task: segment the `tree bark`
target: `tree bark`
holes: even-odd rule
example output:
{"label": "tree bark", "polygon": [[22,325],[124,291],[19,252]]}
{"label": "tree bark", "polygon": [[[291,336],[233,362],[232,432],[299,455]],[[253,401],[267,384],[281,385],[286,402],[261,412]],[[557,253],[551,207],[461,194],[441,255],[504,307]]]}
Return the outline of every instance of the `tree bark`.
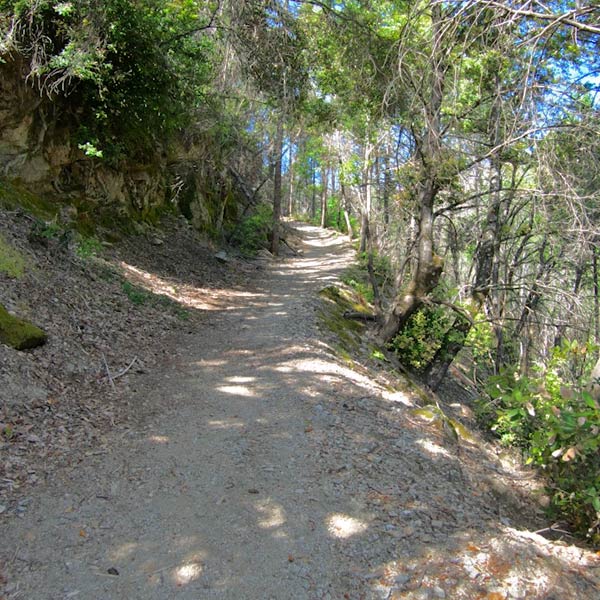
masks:
{"label": "tree bark", "polygon": [[280,115],[278,120],[274,148],[274,177],[273,200],[273,223],[271,237],[271,253],[277,256],[279,249],[282,195],[282,165],[283,135],[284,131],[283,124],[283,115]]}
{"label": "tree bark", "polygon": [[294,186],[294,166],[293,145],[292,140],[290,137],[289,160],[289,168],[288,172],[289,176],[288,189],[288,216],[293,217],[295,211],[294,194],[295,191]]}
{"label": "tree bark", "polygon": [[426,121],[422,139],[416,139],[421,164],[420,169],[420,180],[417,193],[417,203],[420,208],[417,243],[417,261],[416,268],[407,289],[397,296],[391,308],[378,331],[378,337],[385,342],[391,341],[404,327],[412,315],[423,303],[431,291],[438,285],[443,269],[443,259],[435,254],[433,233],[434,225],[434,204],[439,188],[437,172],[442,162],[441,144],[440,139],[442,131],[441,110],[442,106],[445,70],[441,23],[442,19],[441,6],[437,3],[432,3],[432,30],[433,36],[431,50],[431,87],[429,99],[425,107]]}
{"label": "tree bark", "polygon": [[321,217],[320,224],[321,228],[326,228],[327,224],[328,214],[328,173],[327,168],[323,165],[321,179],[322,177],[321,206]]}
{"label": "tree bark", "polygon": [[429,387],[435,391],[439,388],[447,373],[450,366],[458,354],[464,347],[466,339],[471,329],[472,325],[471,321],[463,315],[458,314],[452,326],[446,333],[441,346],[437,351],[432,360],[427,366],[424,373],[425,379]]}

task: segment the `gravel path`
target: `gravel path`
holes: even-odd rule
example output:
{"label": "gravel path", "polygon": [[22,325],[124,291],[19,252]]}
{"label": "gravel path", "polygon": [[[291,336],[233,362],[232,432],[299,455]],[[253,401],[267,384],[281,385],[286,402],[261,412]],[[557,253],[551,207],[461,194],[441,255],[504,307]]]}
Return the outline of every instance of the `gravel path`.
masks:
{"label": "gravel path", "polygon": [[302,225],[304,256],[270,264],[253,289],[215,316],[204,329],[182,339],[169,363],[136,398],[142,407],[155,406],[136,431],[114,433],[108,453],[82,456],[79,464],[59,471],[55,481],[38,491],[22,516],[5,521],[0,530],[0,555],[6,574],[6,599],[224,599],[241,600],[286,599],[513,598],[600,598],[594,554],[573,547],[556,545],[526,531],[522,523],[536,512],[522,498],[524,481],[500,478],[494,452],[484,444],[457,449],[437,430],[412,416],[414,400],[408,392],[392,390],[384,379],[337,361],[317,327],[318,290],[335,280],[352,255],[340,236]]}

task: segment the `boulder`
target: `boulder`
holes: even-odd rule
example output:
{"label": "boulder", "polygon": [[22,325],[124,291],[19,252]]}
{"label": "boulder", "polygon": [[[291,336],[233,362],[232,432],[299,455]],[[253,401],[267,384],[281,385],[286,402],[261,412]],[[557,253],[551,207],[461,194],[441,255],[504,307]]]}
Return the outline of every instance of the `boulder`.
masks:
{"label": "boulder", "polygon": [[31,349],[44,344],[47,340],[47,335],[43,330],[27,321],[14,316],[9,313],[4,306],[0,304],[0,342],[19,350]]}

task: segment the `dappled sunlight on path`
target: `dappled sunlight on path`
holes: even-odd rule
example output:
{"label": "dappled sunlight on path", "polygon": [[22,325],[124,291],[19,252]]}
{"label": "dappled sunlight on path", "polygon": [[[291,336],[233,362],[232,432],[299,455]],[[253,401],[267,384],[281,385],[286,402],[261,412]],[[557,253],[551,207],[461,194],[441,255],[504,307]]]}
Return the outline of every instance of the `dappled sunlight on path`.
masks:
{"label": "dappled sunlight on path", "polygon": [[315,600],[388,598],[548,598],[553,585],[562,591],[557,597],[592,597],[593,585],[584,578],[563,581],[555,574],[574,566],[561,555],[541,558],[527,541],[520,523],[505,518],[502,498],[512,492],[492,478],[485,462],[494,460],[484,443],[456,448],[436,426],[421,423],[412,413],[418,401],[408,389],[396,389],[366,370],[339,360],[317,328],[318,290],[336,280],[353,255],[342,237],[308,226],[301,226],[306,256],[272,262],[251,293],[178,289],[139,269],[123,267],[182,303],[215,312],[206,327],[181,341],[172,358],[172,367],[156,374],[139,395],[150,398],[156,411],[141,430],[119,438],[108,456],[84,458],[76,468],[67,469],[36,505],[18,532],[28,552],[35,553],[37,569],[26,574],[22,588],[27,598],[181,599]]}

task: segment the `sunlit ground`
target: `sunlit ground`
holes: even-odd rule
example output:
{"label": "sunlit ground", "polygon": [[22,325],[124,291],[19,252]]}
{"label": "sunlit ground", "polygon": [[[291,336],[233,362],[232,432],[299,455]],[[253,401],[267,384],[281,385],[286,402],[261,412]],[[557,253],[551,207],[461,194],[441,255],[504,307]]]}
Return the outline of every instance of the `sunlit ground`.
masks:
{"label": "sunlit ground", "polygon": [[327,529],[330,535],[336,538],[346,539],[358,534],[363,533],[368,529],[368,524],[358,519],[342,514],[334,514],[327,518]]}
{"label": "sunlit ground", "polygon": [[[452,536],[453,555],[448,554],[450,545],[421,544],[413,548],[403,542],[398,545],[411,553],[374,567],[375,577],[369,581],[372,591],[381,593],[376,598],[400,598],[413,596],[389,592],[400,580],[419,581],[420,587],[434,590],[434,597],[470,599],[472,590],[479,587],[485,600],[504,600],[521,597],[524,584],[535,598],[545,598],[561,582],[543,559],[557,559],[566,569],[564,556],[556,558],[555,546],[537,534],[506,526],[475,533],[459,530]],[[290,345],[267,369],[289,376],[311,374],[310,380],[301,392],[305,399],[325,395],[336,402],[336,389],[358,387],[369,397],[413,408],[416,404],[409,393],[386,389],[366,374],[328,359],[314,347]],[[276,309],[285,305],[263,294],[178,285],[158,276],[123,262],[121,266],[129,279],[157,294],[165,295],[186,307],[208,311],[223,310],[256,304]],[[264,535],[278,542],[290,543],[297,534],[297,526],[291,517],[292,507],[276,497],[252,497],[246,516],[250,523],[264,531]],[[176,587],[190,586],[202,578],[208,569],[205,554],[192,552],[202,546],[202,538],[180,537],[177,549],[179,560],[149,571],[149,581],[158,584],[157,575],[164,573]],[[322,534],[345,545],[354,543],[370,532],[373,523],[333,501],[327,513],[315,527]],[[215,390],[228,396],[251,400],[261,398],[264,390],[260,371],[259,376],[227,376]],[[447,464],[458,459],[440,440],[422,431],[413,442],[424,455]],[[324,281],[328,279],[320,260],[302,259],[284,269],[274,262],[273,271],[292,278],[297,270],[307,279],[314,277]],[[194,365],[202,369],[219,368],[234,360],[253,356],[253,351],[233,348],[222,358],[197,361]],[[207,426],[215,430],[244,430],[250,423],[236,417],[207,420]],[[131,542],[117,547],[110,554],[110,559],[116,563],[132,560],[140,550],[140,544]],[[333,247],[346,243],[342,238],[333,236],[324,239],[305,240],[306,246]],[[169,435],[153,434],[147,438],[152,444],[165,446],[170,443]],[[410,505],[411,510],[429,511],[428,500],[420,499]],[[333,256],[328,263],[333,272],[345,261]],[[255,423],[268,426],[269,418],[256,418]],[[355,444],[363,443],[362,433],[355,432]],[[571,568],[576,568],[578,557],[574,549]],[[286,310],[270,313],[274,317],[288,315]],[[399,526],[411,526],[409,518]],[[255,316],[247,315],[246,320],[255,320]]]}
{"label": "sunlit ground", "polygon": [[232,309],[242,300],[246,302],[250,299],[261,299],[262,294],[255,293],[233,289],[218,289],[194,286],[183,284],[175,284],[154,274],[122,261],[119,264],[128,280],[133,283],[141,286],[155,294],[165,296],[187,308],[207,311],[228,310]]}

